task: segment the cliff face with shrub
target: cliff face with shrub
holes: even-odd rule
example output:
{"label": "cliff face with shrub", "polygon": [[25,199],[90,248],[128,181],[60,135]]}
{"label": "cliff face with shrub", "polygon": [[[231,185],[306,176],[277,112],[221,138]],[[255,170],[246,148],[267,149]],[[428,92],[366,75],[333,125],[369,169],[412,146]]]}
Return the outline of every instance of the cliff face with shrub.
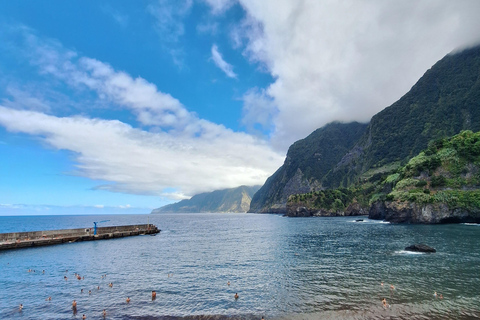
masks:
{"label": "cliff face with shrub", "polygon": [[329,124],[315,131],[307,137],[294,143],[289,149],[284,163],[266,182],[254,196],[252,200],[249,212],[267,213],[285,213],[287,200],[290,195],[309,192],[313,190],[323,190],[322,179],[336,163],[338,163],[346,152],[353,147],[357,140],[364,132],[368,125],[355,122],[347,124],[335,123]]}
{"label": "cliff face with shrub", "polygon": [[392,191],[387,194],[378,194],[370,209],[369,217],[373,219],[383,219],[387,221],[402,223],[439,223],[462,222],[480,222],[480,132],[464,131],[449,139],[441,139],[431,142],[426,150],[414,157],[404,166],[395,173],[387,177],[383,183],[390,185]]}

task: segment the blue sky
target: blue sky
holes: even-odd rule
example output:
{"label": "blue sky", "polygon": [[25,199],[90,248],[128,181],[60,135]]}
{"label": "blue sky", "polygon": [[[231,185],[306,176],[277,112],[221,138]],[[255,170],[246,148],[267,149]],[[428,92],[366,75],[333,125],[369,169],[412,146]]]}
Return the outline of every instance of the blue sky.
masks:
{"label": "blue sky", "polygon": [[434,63],[453,50],[476,44],[480,41],[480,2],[476,1],[291,1],[208,0],[162,1],[47,1],[0,1],[0,215],[83,213],[148,213],[152,209],[199,193],[244,185],[261,185],[282,164],[289,145],[330,121],[367,121],[376,113],[400,98]]}

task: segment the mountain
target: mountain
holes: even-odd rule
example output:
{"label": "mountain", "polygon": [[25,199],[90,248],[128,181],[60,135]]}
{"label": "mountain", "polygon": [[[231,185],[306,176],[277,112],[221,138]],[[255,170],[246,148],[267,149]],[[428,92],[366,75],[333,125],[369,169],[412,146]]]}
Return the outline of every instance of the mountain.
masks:
{"label": "mountain", "polygon": [[236,188],[226,189],[195,195],[190,199],[171,204],[155,209],[151,212],[152,214],[161,213],[190,213],[213,212],[247,212],[250,206],[251,199],[253,195],[261,186],[241,186]]}
{"label": "mountain", "polygon": [[[331,123],[317,130],[305,139],[296,142],[290,147],[284,165],[277,170],[253,197],[249,212],[286,212],[286,203],[290,195],[342,187],[350,187],[367,181],[378,183],[427,146],[429,141],[454,135],[463,130],[480,131],[480,45],[457,53],[448,55],[439,61],[419,79],[409,92],[396,102],[374,116],[367,126],[356,123],[345,124]],[[307,150],[312,148],[319,151],[323,158],[315,158],[316,151]],[[364,194],[368,193],[364,187]]]}
{"label": "mountain", "polygon": [[315,131],[307,137],[294,143],[289,149],[284,163],[266,182],[255,194],[252,199],[249,212],[269,212],[284,213],[288,197],[293,194],[309,192],[313,190],[319,190],[323,188],[321,181],[324,176],[331,170],[354,145],[358,139],[365,131],[367,125],[355,122],[346,124],[338,123],[331,123]]}

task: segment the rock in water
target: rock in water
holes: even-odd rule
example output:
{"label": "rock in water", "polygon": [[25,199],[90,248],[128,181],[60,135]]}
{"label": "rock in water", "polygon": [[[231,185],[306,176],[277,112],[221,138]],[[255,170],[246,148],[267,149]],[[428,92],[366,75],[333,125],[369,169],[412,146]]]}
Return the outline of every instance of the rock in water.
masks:
{"label": "rock in water", "polygon": [[415,244],[405,248],[406,251],[420,252],[431,253],[435,253],[436,251],[437,250],[433,248],[424,244]]}

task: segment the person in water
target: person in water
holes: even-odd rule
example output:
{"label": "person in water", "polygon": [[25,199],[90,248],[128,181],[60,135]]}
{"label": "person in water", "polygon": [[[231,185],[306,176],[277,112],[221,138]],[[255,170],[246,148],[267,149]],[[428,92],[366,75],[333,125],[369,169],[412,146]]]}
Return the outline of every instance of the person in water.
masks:
{"label": "person in water", "polygon": [[22,311],[23,307],[23,304],[20,304],[19,307],[19,311]]}
{"label": "person in water", "polygon": [[152,292],[151,298],[152,296],[152,300],[153,302],[156,298],[156,292],[154,289]]}
{"label": "person in water", "polygon": [[83,313],[82,320],[85,320],[86,319],[86,315],[84,314]]}
{"label": "person in water", "polygon": [[106,314],[106,309],[103,309],[103,310],[102,314],[104,318],[106,317],[107,313]]}
{"label": "person in water", "polygon": [[126,303],[129,303],[130,302],[130,298],[128,297],[127,296]]}
{"label": "person in water", "polygon": [[73,300],[72,304],[72,308],[75,309],[77,308],[77,304],[76,300]]}
{"label": "person in water", "polygon": [[386,299],[385,297],[382,301],[384,309],[385,308],[389,307],[388,306]]}
{"label": "person in water", "polygon": [[234,297],[236,301],[239,297],[238,292],[237,294],[236,292],[234,296]]}

